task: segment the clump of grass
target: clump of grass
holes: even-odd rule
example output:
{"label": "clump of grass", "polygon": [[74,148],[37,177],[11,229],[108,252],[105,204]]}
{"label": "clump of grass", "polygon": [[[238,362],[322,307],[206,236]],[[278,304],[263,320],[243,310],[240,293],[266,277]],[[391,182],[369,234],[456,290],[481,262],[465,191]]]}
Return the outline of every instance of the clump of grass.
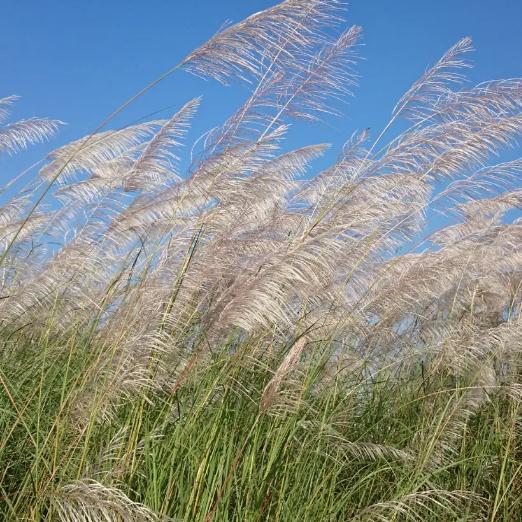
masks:
{"label": "clump of grass", "polygon": [[445,450],[456,408],[469,389],[464,381],[449,387],[440,382],[423,391],[419,368],[373,374],[368,368],[348,369],[328,376],[332,345],[308,347],[307,354],[279,390],[278,403],[267,408],[261,398],[286,357],[284,353],[260,353],[253,343],[232,354],[228,345],[214,352],[202,370],[175,393],[157,390],[122,402],[108,417],[99,413],[105,409],[104,385],[101,381],[87,411],[77,411],[77,399],[89,391],[86,377],[95,368],[97,356],[85,361],[86,343],[70,339],[68,354],[43,345],[21,347],[2,358],[2,382],[10,394],[2,396],[2,475],[3,515],[4,519],[65,520],[140,520],[295,520],[378,520],[387,519],[436,520],[475,520],[481,516],[501,520],[517,520],[521,512],[520,485],[519,399],[498,392],[480,407],[452,441],[448,460],[433,458]]}
{"label": "clump of grass", "polygon": [[[288,0],[222,30],[142,92],[181,69],[223,82],[248,82],[251,94],[236,113],[194,145],[188,170],[180,168],[181,147],[202,100],[190,100],[171,117],[107,131],[105,127],[137,97],[131,98],[90,135],[51,152],[27,186],[0,208],[2,298],[0,302],[0,514],[7,520],[116,521],[215,520],[518,520],[522,517],[520,440],[521,376],[521,226],[510,211],[521,206],[520,159],[491,164],[490,159],[515,142],[522,129],[522,79],[495,81],[469,88],[461,86],[472,41],[465,37],[442,56],[400,99],[383,131],[373,141],[366,130],[352,135],[331,167],[308,176],[312,162],[327,151],[324,143],[289,151],[284,145],[289,121],[311,121],[339,112],[339,103],[356,85],[359,27],[341,28],[341,5],[335,0]],[[53,136],[60,122],[33,119],[0,127],[0,151],[11,153]],[[445,224],[434,233],[427,233],[426,212],[443,212]],[[0,118],[5,122],[13,97],[0,100]],[[400,119],[405,130],[393,130]]]}

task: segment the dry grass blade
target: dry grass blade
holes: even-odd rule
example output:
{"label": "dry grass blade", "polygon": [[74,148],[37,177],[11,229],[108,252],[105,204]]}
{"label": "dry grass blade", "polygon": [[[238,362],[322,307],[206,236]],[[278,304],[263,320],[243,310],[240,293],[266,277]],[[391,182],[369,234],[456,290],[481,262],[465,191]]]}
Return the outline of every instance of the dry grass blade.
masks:
{"label": "dry grass blade", "polygon": [[424,490],[406,495],[399,499],[375,504],[364,509],[352,519],[367,522],[386,522],[390,520],[418,521],[422,522],[429,516],[435,516],[439,513],[446,518],[449,514],[454,517],[467,512],[471,503],[471,508],[480,512],[483,506],[483,499],[472,493],[465,491]]}
{"label": "dry grass blade", "polygon": [[60,522],[157,522],[163,520],[142,504],[134,502],[119,489],[106,486],[94,480],[87,479],[73,481],[61,487],[51,498],[51,504],[57,512]]}
{"label": "dry grass blade", "polygon": [[312,46],[323,39],[320,29],[333,23],[340,5],[336,0],[287,0],[275,6],[252,15],[240,23],[222,30],[183,60],[181,66],[194,74],[206,77],[212,77],[225,84],[231,77],[239,77],[243,79],[260,78],[267,70],[278,66],[278,59],[286,64],[298,62],[303,49]]}
{"label": "dry grass blade", "polygon": [[53,136],[57,131],[62,122],[55,120],[32,118],[33,119],[23,120],[0,127],[0,153],[14,154],[24,149],[33,144],[45,142]]}
{"label": "dry grass blade", "polygon": [[463,38],[448,50],[439,60],[436,64],[425,72],[410,88],[401,98],[393,110],[393,115],[396,116],[400,114],[409,116],[415,120],[424,118],[426,115],[426,111],[430,111],[431,107],[442,95],[447,94],[449,85],[461,82],[464,78],[458,71],[469,66],[462,58],[463,55],[472,51],[472,43],[470,38]]}
{"label": "dry grass blade", "polygon": [[2,123],[6,120],[10,113],[11,108],[14,104],[19,98],[18,96],[10,96],[0,99],[0,123]]}
{"label": "dry grass blade", "polygon": [[282,362],[279,366],[271,379],[265,387],[261,396],[260,405],[261,409],[266,410],[270,408],[277,400],[280,388],[282,384],[289,374],[296,366],[307,342],[306,337],[300,337],[292,346]]}
{"label": "dry grass blade", "polygon": [[93,136],[89,136],[68,144],[50,153],[48,157],[49,163],[41,169],[40,176],[48,180],[52,179],[59,173],[58,181],[63,182],[74,180],[74,175],[84,172],[91,173],[102,164],[114,159],[133,147],[137,146],[155,133],[166,122],[159,120],[131,126],[119,130],[103,132]]}
{"label": "dry grass blade", "polygon": [[171,150],[180,145],[180,139],[188,130],[190,122],[200,103],[200,98],[188,102],[162,126],[152,139],[148,142],[137,160],[133,165],[129,173],[125,173],[125,186],[127,190],[142,185],[146,186],[147,182],[154,184],[166,177],[176,176],[175,165],[179,158]]}

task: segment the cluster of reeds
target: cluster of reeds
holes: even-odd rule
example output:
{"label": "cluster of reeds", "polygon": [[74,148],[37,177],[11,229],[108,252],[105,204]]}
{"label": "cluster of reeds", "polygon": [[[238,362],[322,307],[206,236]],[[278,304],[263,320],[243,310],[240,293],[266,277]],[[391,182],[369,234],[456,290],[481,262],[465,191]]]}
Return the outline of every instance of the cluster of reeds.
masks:
{"label": "cluster of reeds", "polygon": [[[246,102],[220,126],[209,131],[192,146],[188,168],[180,168],[184,139],[201,102],[190,100],[171,117],[109,130],[112,116],[90,135],[50,152],[28,184],[0,208],[0,385],[0,512],[6,520],[100,521],[105,520],[516,520],[522,515],[521,480],[522,225],[515,211],[522,206],[522,159],[508,159],[503,150],[514,147],[522,129],[522,79],[493,81],[472,87],[463,84],[471,40],[461,39],[415,82],[394,107],[388,124],[378,136],[354,132],[331,167],[312,174],[312,162],[327,150],[325,143],[290,150],[284,145],[292,120],[313,121],[334,113],[356,85],[360,27],[343,28],[342,7],[336,0],[287,0],[217,33],[161,78],[179,69],[224,83],[244,82],[250,89]],[[13,96],[0,101],[0,152],[11,154],[52,137],[61,122],[37,119],[6,123]],[[443,216],[435,233],[426,214]]]}

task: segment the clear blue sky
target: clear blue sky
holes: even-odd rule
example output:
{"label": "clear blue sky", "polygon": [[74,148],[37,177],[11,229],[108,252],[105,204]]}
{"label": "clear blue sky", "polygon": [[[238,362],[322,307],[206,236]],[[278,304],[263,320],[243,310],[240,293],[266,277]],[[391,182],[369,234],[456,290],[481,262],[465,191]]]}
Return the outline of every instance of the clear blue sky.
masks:
{"label": "clear blue sky", "polygon": [[[15,113],[15,117],[46,116],[66,121],[68,125],[54,142],[55,146],[88,133],[123,101],[177,62],[216,31],[225,20],[238,21],[247,15],[277,3],[268,0],[2,0],[2,14],[0,20],[0,97],[15,94],[22,96]],[[340,145],[355,129],[371,127],[375,134],[385,123],[395,102],[416,77],[462,36],[472,36],[477,51],[472,58],[476,66],[470,75],[474,82],[522,75],[522,0],[354,0],[348,5],[347,22],[363,26],[365,43],[360,52],[365,59],[359,68],[361,79],[355,97],[346,108],[346,117],[327,121],[329,126],[299,127],[295,130],[301,143],[327,141]],[[238,88],[227,90],[213,81],[205,82],[180,71],[145,96],[113,124],[121,125],[157,111],[161,117],[167,116],[188,99],[203,93],[204,98],[195,126],[195,133],[199,134],[228,115],[243,94]],[[40,146],[18,159],[0,161],[0,180],[5,181],[18,169],[41,157],[49,147]]]}

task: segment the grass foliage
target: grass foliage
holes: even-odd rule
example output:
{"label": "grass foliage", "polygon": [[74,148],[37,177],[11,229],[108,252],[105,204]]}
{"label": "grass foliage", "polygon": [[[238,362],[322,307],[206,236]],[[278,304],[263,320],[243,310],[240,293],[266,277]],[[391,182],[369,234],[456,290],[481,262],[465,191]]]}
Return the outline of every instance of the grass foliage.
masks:
{"label": "grass foliage", "polygon": [[[372,138],[367,131],[353,133],[330,168],[311,174],[311,164],[328,149],[323,143],[290,150],[284,144],[292,122],[317,120],[340,114],[340,104],[355,88],[361,28],[344,26],[342,5],[335,0],[288,0],[223,29],[110,115],[92,134],[59,148],[3,187],[4,202],[0,212],[0,513],[2,520],[79,522],[124,521],[517,521],[522,519],[521,370],[522,336],[522,224],[515,211],[522,206],[521,159],[510,159],[522,130],[522,79],[495,80],[469,88],[464,82],[471,39],[457,41],[398,101],[383,132]],[[113,118],[157,83],[181,70],[224,83],[240,82],[248,86],[249,97],[228,120],[193,143],[187,169],[179,159],[202,100],[190,100],[169,118],[110,129]],[[13,96],[0,100],[0,152],[12,154],[53,137],[62,123],[38,118],[8,123]],[[29,182],[13,197],[11,186],[29,175]],[[442,214],[440,229],[433,231],[433,213]]]}

